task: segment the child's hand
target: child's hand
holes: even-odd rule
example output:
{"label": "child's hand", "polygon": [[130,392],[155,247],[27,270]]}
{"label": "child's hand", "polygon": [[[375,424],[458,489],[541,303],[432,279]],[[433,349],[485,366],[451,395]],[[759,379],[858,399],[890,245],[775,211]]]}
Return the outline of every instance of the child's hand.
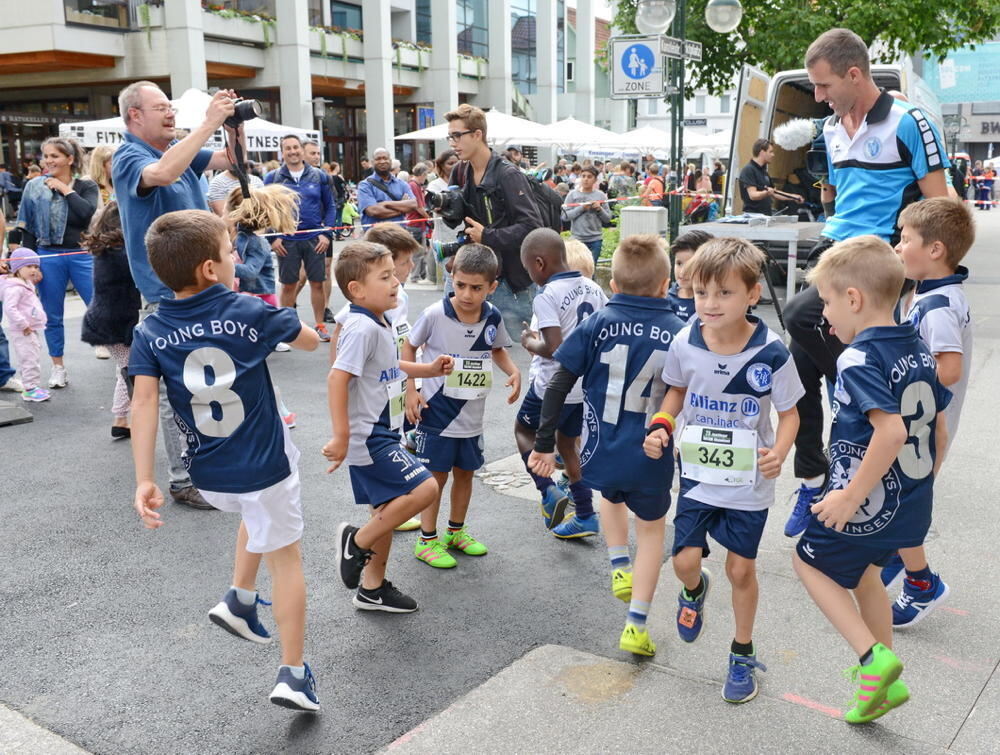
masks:
{"label": "child's hand", "polygon": [[527,462],[528,468],[537,475],[545,477],[549,477],[553,474],[555,467],[555,453],[542,453],[532,450]]}
{"label": "child's hand", "polygon": [[431,368],[435,377],[450,375],[454,368],[454,359],[451,355],[441,354],[434,361],[431,365]]}
{"label": "child's hand", "polygon": [[842,531],[847,522],[851,520],[861,503],[851,499],[845,490],[832,490],[823,499],[810,507],[812,512],[816,515],[819,522],[838,531]]}
{"label": "child's hand", "polygon": [[505,384],[505,387],[511,387],[511,392],[507,400],[508,405],[516,402],[520,394],[521,386],[521,376],[519,370],[515,370],[509,377]]}
{"label": "child's hand", "polygon": [[780,475],[783,461],[771,448],[760,448],[758,451],[758,469],[765,479],[774,479]]}
{"label": "child's hand", "polygon": [[163,525],[160,515],[156,510],[160,508],[164,502],[163,494],[154,482],[144,482],[137,485],[134,501],[134,507],[146,528],[155,529]]}
{"label": "child's hand", "polygon": [[346,456],[348,448],[348,437],[334,436],[322,449],[323,454],[331,464],[327,471],[328,474],[336,470],[342,463]]}
{"label": "child's hand", "polygon": [[525,322],[522,322],[523,330],[520,339],[521,346],[527,349],[527,341],[539,338],[539,333],[531,329],[529,323]]}
{"label": "child's hand", "polygon": [[670,441],[670,435],[664,428],[658,428],[646,436],[643,445],[643,450],[647,457],[654,459],[660,459],[663,455],[663,449],[669,445]]}
{"label": "child's hand", "polygon": [[423,409],[428,406],[427,402],[419,392],[415,390],[408,390],[405,399],[405,414],[408,421],[412,424],[417,425],[421,417]]}

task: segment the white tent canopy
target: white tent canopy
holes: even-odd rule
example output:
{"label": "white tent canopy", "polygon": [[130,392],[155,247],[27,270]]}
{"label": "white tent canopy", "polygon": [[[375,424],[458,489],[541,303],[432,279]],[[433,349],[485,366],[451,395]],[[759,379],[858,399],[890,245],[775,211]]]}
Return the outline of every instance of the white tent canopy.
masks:
{"label": "white tent canopy", "polygon": [[570,117],[544,127],[548,132],[551,143],[565,149],[570,152],[585,151],[592,153],[596,151],[620,149],[627,146],[622,135]]}
{"label": "white tent canopy", "polygon": [[[115,117],[87,122],[70,122],[59,125],[59,135],[76,138],[86,147],[120,144],[124,139],[125,127],[122,118]],[[302,138],[319,141],[319,131],[297,128],[274,123],[261,118],[254,118],[244,124],[248,152],[276,152],[280,150],[280,137],[294,133]],[[178,110],[175,121],[178,129],[193,129],[199,126],[203,121],[211,96],[197,89],[189,89],[171,104]],[[210,148],[221,148],[224,143],[221,128],[206,145]]]}
{"label": "white tent canopy", "polygon": [[[489,143],[499,146],[510,144],[548,145],[552,143],[548,127],[529,120],[508,115],[496,109],[492,109],[486,112],[487,130],[487,139]],[[433,141],[445,139],[449,130],[447,122],[434,126],[396,136],[397,140]]]}

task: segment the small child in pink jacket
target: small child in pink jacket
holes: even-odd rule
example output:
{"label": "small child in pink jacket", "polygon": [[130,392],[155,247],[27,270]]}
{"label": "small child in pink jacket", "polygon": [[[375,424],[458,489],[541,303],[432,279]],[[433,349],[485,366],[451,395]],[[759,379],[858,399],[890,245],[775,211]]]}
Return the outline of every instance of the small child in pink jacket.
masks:
{"label": "small child in pink jacket", "polygon": [[9,324],[10,339],[17,357],[24,389],[22,396],[23,401],[41,402],[50,399],[49,391],[40,386],[40,367],[41,347],[38,332],[46,328],[47,317],[34,287],[42,278],[39,256],[32,249],[20,248],[12,253],[9,259],[10,275],[0,283],[2,290],[3,310]]}

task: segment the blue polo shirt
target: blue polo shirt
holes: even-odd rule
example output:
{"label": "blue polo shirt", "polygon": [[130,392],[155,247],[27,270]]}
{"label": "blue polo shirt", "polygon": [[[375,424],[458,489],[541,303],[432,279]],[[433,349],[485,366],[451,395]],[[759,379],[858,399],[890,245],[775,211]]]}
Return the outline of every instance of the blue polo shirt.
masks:
{"label": "blue polo shirt", "polygon": [[209,210],[200,178],[215,152],[207,149],[200,150],[190,164],[175,182],[167,186],[154,187],[144,194],[138,193],[144,168],[159,161],[164,153],[127,132],[122,143],[114,152],[112,164],[112,177],[120,210],[126,250],[133,278],[145,300],[152,302],[174,299],[173,292],[160,281],[149,263],[144,236],[156,218],[173,211],[196,209]]}
{"label": "blue polo shirt", "polygon": [[358,209],[362,214],[362,225],[365,229],[378,222],[396,222],[405,220],[405,214],[386,218],[375,218],[368,215],[366,211],[368,207],[381,202],[392,201],[401,201],[405,199],[415,199],[408,183],[391,175],[388,181],[384,181],[378,176],[374,174],[359,182],[357,187]]}

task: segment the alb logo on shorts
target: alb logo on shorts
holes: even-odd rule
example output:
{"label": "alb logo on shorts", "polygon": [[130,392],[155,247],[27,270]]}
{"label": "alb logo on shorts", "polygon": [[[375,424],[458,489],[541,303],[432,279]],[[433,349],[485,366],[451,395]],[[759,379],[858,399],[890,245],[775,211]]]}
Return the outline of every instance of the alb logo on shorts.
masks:
{"label": "alb logo on shorts", "polygon": [[772,379],[772,375],[770,367],[766,364],[762,363],[754,363],[747,368],[745,376],[746,380],[750,387],[759,392],[767,391],[771,387]]}
{"label": "alb logo on shorts", "polygon": [[876,137],[872,137],[865,141],[863,148],[865,156],[871,159],[875,159],[880,154],[882,147],[881,141]]}
{"label": "alb logo on shorts", "polygon": [[[877,484],[849,522],[844,526],[843,535],[864,536],[873,534],[885,528],[892,520],[899,507],[901,487],[897,472],[891,468],[881,480],[881,486]],[[859,469],[866,447],[845,441],[838,441],[829,448],[832,461],[829,490],[842,490],[846,487]]]}

